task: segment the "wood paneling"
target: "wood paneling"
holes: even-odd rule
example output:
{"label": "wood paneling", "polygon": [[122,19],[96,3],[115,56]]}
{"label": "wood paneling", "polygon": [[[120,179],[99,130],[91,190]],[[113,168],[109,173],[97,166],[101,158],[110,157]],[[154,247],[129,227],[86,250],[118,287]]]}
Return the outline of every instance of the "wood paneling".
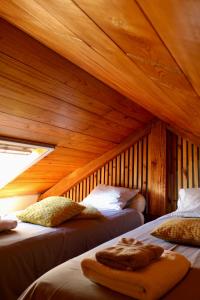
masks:
{"label": "wood paneling", "polygon": [[[114,181],[116,182],[116,185],[125,185],[125,170],[129,168],[130,164],[128,162],[125,169],[125,157],[126,155],[126,161],[129,160],[129,153],[124,151],[128,148],[134,144],[134,153],[130,154],[134,157],[134,165],[129,169],[133,174],[133,169],[135,170],[131,180],[127,174],[126,185],[130,184],[136,186],[142,185],[141,178],[138,178],[138,170],[143,168],[138,164],[139,150],[140,150],[142,157],[142,149],[139,149],[139,144],[142,142],[136,143],[137,141],[145,136],[149,133],[151,128],[151,124],[139,130],[140,131],[135,132],[120,144],[112,150],[109,151],[95,160],[89,163],[83,167],[75,171],[64,178],[54,186],[47,191],[41,195],[40,199],[50,196],[55,195],[60,195],[71,189],[77,182],[87,180],[84,178],[89,178],[90,175],[93,174],[93,182],[94,186],[103,181],[106,185]],[[112,165],[115,165],[115,171],[113,171]],[[114,179],[114,174],[116,175],[116,179]]]}
{"label": "wood paneling", "polygon": [[[122,186],[132,188],[139,188],[144,196],[148,199],[147,183],[148,179],[147,176],[148,156],[142,153],[148,153],[148,135],[144,136],[144,137],[134,144],[136,147],[131,146],[127,149],[96,170],[96,171],[85,178],[64,192],[63,195],[67,196],[77,202],[81,201],[96,187],[98,183],[116,186]],[[99,174],[99,178],[98,182],[94,180],[95,174]],[[116,173],[120,174],[119,175],[119,179],[116,185]],[[84,185],[84,181],[86,185],[82,194],[82,188]],[[120,163],[116,165],[116,161],[117,157]],[[137,157],[142,157],[138,163]],[[136,165],[136,170],[135,175],[133,171]],[[134,177],[137,177],[137,180],[135,180],[136,184],[134,182]],[[134,155],[136,148],[137,155]]]}
{"label": "wood paneling", "polygon": [[[200,20],[198,16],[199,4],[196,0],[186,1],[173,0],[153,1],[148,1],[100,0],[80,0],[52,1],[40,0],[26,1],[22,0],[14,1],[1,0],[0,15],[52,49],[114,88],[138,103],[168,123],[181,128],[200,137],[200,117],[199,84],[199,55],[200,51],[199,36],[199,30]],[[116,115],[112,112],[109,117]],[[47,82],[48,87],[53,85]],[[63,77],[62,73],[59,78]]]}
{"label": "wood paneling", "polygon": [[44,192],[64,177],[110,150],[114,148],[132,132],[148,123],[154,117],[150,113],[93,77],[73,64],[44,46],[23,32],[1,19],[0,26],[0,135],[8,137],[52,144],[56,146],[56,150],[36,165],[32,167],[0,191],[0,198],[15,195]]}
{"label": "wood paneling", "polygon": [[198,94],[200,95],[200,62],[199,58],[200,46],[200,17],[199,19],[200,3],[198,0],[181,0],[183,1],[175,0],[167,0],[163,1],[157,0],[152,1],[138,0],[138,4],[140,5],[158,33],[187,77]]}
{"label": "wood paneling", "polygon": [[167,188],[168,202],[168,211],[175,210],[177,208],[178,190],[181,188],[195,188],[200,187],[200,146],[195,144],[189,140],[184,138],[179,135],[177,135],[170,131],[167,131],[167,161],[168,165],[167,172],[167,178],[168,184]]}
{"label": "wood paneling", "polygon": [[166,196],[166,163],[167,165],[166,158],[166,127],[164,123],[159,121],[153,124],[149,138],[149,156],[148,177],[149,179],[148,184],[148,188],[150,200],[149,205],[149,213],[153,215],[160,215],[165,214],[167,205]]}

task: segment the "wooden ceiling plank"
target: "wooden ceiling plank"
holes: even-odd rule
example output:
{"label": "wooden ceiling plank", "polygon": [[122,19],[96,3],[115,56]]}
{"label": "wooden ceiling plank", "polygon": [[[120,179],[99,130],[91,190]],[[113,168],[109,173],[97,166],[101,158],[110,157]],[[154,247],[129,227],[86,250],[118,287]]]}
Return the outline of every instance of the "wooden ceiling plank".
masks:
{"label": "wooden ceiling plank", "polygon": [[[24,78],[23,77],[24,72],[17,75],[18,79],[16,83],[14,73],[15,70],[12,68],[13,72],[9,71],[9,75],[6,74],[5,68],[2,67],[0,73],[2,74],[1,79],[1,95],[6,96],[10,95],[11,98],[15,97],[19,101],[28,104],[32,103],[32,105],[44,109],[50,114],[49,111],[65,116],[66,121],[70,118],[72,125],[69,129],[73,130],[73,122],[80,124],[82,122],[86,123],[87,126],[90,125],[94,126],[94,121],[96,126],[104,129],[108,127],[110,131],[117,132],[122,135],[126,134],[126,130],[133,129],[140,126],[142,123],[131,118],[130,118],[126,124],[128,127],[125,126],[123,122],[125,117],[122,112],[118,114],[119,119],[114,123],[115,119],[108,116],[110,120],[106,119],[107,113],[101,116],[94,113],[83,110],[79,108],[61,100],[37,91],[34,89],[20,83],[20,78]],[[0,62],[0,67],[4,64]],[[31,77],[31,70],[29,70],[30,74]],[[42,85],[42,80],[40,84]]]}
{"label": "wooden ceiling plank", "polygon": [[62,147],[65,146],[72,149],[78,149],[81,151],[85,151],[92,152],[98,154],[98,153],[102,154],[107,150],[105,149],[110,149],[116,145],[116,144],[93,137],[87,136],[83,134],[77,133],[73,133],[65,129],[59,128],[51,125],[38,122],[30,120],[25,118],[21,118],[0,112],[0,135],[5,136],[16,138],[25,139],[28,141],[43,142],[45,143],[58,145]]}
{"label": "wooden ceiling plank", "polygon": [[[196,129],[200,128],[199,115],[197,111],[197,107],[200,107],[200,99],[196,94],[193,88],[176,62],[166,46],[163,43],[159,36],[141,10],[135,1],[113,0],[109,1],[75,0],[74,1],[90,18],[92,20],[120,47],[149,78],[154,81],[157,86],[164,91],[165,95],[172,101],[177,104],[176,108],[174,107],[176,114],[178,114],[178,108],[182,110],[182,115],[187,116],[189,111],[196,120]],[[166,113],[163,111],[164,106],[157,115],[165,120]],[[184,121],[182,124],[178,123],[180,127],[184,128],[185,126]],[[170,117],[170,122],[176,124],[176,120],[172,121]],[[109,11],[113,12],[110,14],[106,13]],[[188,97],[190,97],[190,102],[188,102]],[[167,105],[171,105],[170,100]],[[158,2],[156,6],[160,6]]]}
{"label": "wooden ceiling plank", "polygon": [[[137,66],[143,70],[153,81],[171,89],[179,89],[193,95],[194,92],[181,69],[180,69],[168,50],[163,44],[156,32],[142,12],[135,1],[130,1],[112,0],[108,1],[78,0],[73,1],[111,38],[134,62]],[[107,14],[107,11],[111,11],[111,14]]]}
{"label": "wooden ceiling plank", "polygon": [[151,22],[161,38],[175,59],[198,94],[200,96],[200,62],[199,58],[200,48],[200,19],[199,15],[200,7],[200,2],[195,0],[181,0],[183,1],[175,0],[166,0],[162,1],[156,0],[154,1],[136,0],[138,4],[142,9]]}
{"label": "wooden ceiling plank", "polygon": [[[130,60],[97,26],[70,1],[57,1],[55,6],[50,2],[37,1],[37,4],[33,1],[30,8],[28,3],[21,0],[17,2],[17,6],[10,6],[8,14],[7,7],[8,3],[3,0],[1,7],[2,16],[4,9],[7,11],[6,18],[16,23],[31,34],[33,31],[38,33],[38,39],[40,39],[40,34],[44,34],[50,43],[50,36],[49,38],[48,26],[51,22],[51,32],[59,32],[58,36],[54,37],[54,43],[56,39],[59,39],[65,32],[65,39],[59,44],[61,48],[68,45],[67,50],[64,51],[65,57],[68,50],[69,58],[71,60],[71,55],[75,56],[74,49],[79,49],[79,61],[84,56],[84,61],[88,66],[92,68],[96,74],[99,69],[104,75],[104,71],[108,72],[107,70],[112,71],[112,75],[107,74],[106,81],[109,80],[115,74],[116,83],[120,78],[120,85],[124,85],[124,86],[128,93],[131,88],[131,99],[135,95],[136,99],[145,100],[145,106],[151,107],[152,103],[151,100],[156,98],[164,100],[164,94],[149,80],[143,74]],[[40,16],[40,21],[42,20],[49,19],[43,28],[43,23],[38,24],[38,19]],[[68,23],[70,20],[74,20],[76,18],[82,26],[79,29],[77,22]],[[87,34],[82,41],[78,34],[83,34],[83,32]],[[62,10],[59,10],[59,2],[63,5]],[[17,22],[15,22],[15,16],[18,15]],[[38,4],[40,3],[47,8],[48,10]],[[54,25],[57,30],[53,31]],[[31,10],[31,15],[27,14]],[[78,31],[74,35],[74,30]],[[98,45],[95,45],[96,41],[98,41]],[[64,49],[60,49],[62,53]],[[97,61],[99,65],[95,65]],[[69,31],[68,26],[71,26]],[[49,13],[50,9],[52,14]],[[33,23],[33,17],[35,20]]]}
{"label": "wooden ceiling plank", "polygon": [[66,177],[65,177],[59,182],[54,186],[41,195],[40,199],[53,195],[60,195],[70,188],[71,187],[76,183],[92,173],[96,170],[101,166],[120,153],[125,150],[131,145],[150,132],[151,127],[151,123],[149,125],[142,128],[138,131],[131,135],[120,144],[110,151],[109,151],[95,160],[90,162],[86,165],[83,167],[78,169]]}
{"label": "wooden ceiling plank", "polygon": [[[48,77],[40,77],[38,73],[35,74],[37,84],[33,89],[33,81],[34,71],[23,64],[16,62],[5,55],[0,55],[0,64],[2,77],[1,82],[2,89],[1,94],[5,90],[5,95],[12,94],[17,97],[17,93],[20,94],[19,100],[28,103],[32,102],[36,106],[48,108],[48,110],[61,114],[76,121],[77,119],[81,121],[86,122],[90,125],[94,126],[94,121],[96,126],[104,129],[107,128],[111,131],[117,132],[123,136],[127,135],[131,131],[128,131],[129,128],[134,129],[142,125],[143,122],[134,119],[123,114],[123,112],[118,112],[108,107],[107,111],[98,114],[90,112],[84,109],[84,110],[63,100],[63,94],[61,100],[59,97],[51,96],[51,92],[44,90],[44,81],[49,81]],[[112,114],[118,113],[118,118],[112,117]],[[54,87],[58,89],[60,87],[53,82]],[[89,99],[90,103],[93,100]]]}
{"label": "wooden ceiling plank", "polygon": [[[1,19],[0,22],[0,35],[2,43],[0,45],[0,51],[4,54],[8,55],[18,61],[31,67],[41,73],[46,74],[50,78],[65,84],[68,89],[68,93],[71,91],[70,97],[66,98],[68,102],[79,107],[98,114],[103,114],[107,112],[112,108],[120,112],[123,111],[124,114],[140,121],[142,113],[143,120],[147,122],[152,119],[152,115],[136,104],[133,107],[133,102],[128,99],[124,99],[124,97],[83,70],[74,65],[70,62],[43,45],[15,27]],[[14,43],[16,47],[12,47]],[[25,51],[21,51],[21,49],[25,49]],[[88,100],[92,98],[92,102]],[[87,96],[89,97],[83,97],[83,95]],[[55,90],[60,90],[60,88]]]}
{"label": "wooden ceiling plank", "polygon": [[185,126],[196,134],[200,136],[200,128],[195,125],[199,123],[199,117],[193,113],[200,108],[198,99],[191,99],[190,103],[191,111],[188,107],[187,100],[183,104],[176,94],[177,100],[170,96],[166,93],[141,71],[133,61],[91,20],[71,1],[44,1],[40,0],[28,2],[23,0],[13,2],[2,0],[0,11],[1,16],[33,36],[46,45],[72,61],[87,71],[132,99],[140,103],[141,105],[160,117],[167,122],[176,122],[177,126],[184,128]]}

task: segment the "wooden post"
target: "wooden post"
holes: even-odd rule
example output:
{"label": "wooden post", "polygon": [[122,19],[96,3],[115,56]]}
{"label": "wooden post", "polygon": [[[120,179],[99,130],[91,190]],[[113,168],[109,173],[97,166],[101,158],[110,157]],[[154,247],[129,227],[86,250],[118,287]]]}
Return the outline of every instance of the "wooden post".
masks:
{"label": "wooden post", "polygon": [[148,214],[154,216],[158,216],[162,215],[166,213],[167,202],[166,191],[166,125],[161,121],[157,121],[152,124],[151,132],[149,138],[149,165],[148,169],[149,173],[149,184],[148,188],[149,194],[149,205]]}

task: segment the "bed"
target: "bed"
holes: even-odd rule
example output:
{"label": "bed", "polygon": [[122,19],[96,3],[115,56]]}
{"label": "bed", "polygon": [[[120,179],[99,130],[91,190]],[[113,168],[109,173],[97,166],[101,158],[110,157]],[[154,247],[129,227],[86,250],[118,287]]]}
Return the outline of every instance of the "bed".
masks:
{"label": "bed", "polygon": [[106,217],[102,219],[84,220],[70,220],[57,227],[52,228],[21,222],[19,222],[16,229],[5,233],[0,233],[0,299],[5,300],[14,300],[37,278],[52,268],[108,240],[143,224],[143,215],[132,208],[127,208],[119,211],[113,210],[102,210],[101,213]]}
{"label": "bed", "polygon": [[97,284],[93,283],[83,276],[80,266],[80,262],[85,258],[91,257],[96,251],[115,244],[122,237],[135,238],[146,243],[152,243],[161,245],[165,249],[172,249],[185,255],[192,262],[192,267],[186,277],[174,288],[165,295],[162,299],[168,300],[187,299],[197,300],[200,299],[200,286],[199,282],[200,274],[200,249],[196,247],[179,245],[175,245],[152,236],[150,233],[155,226],[168,219],[173,218],[172,214],[168,214],[151,222],[147,223],[140,227],[122,235],[95,248],[54,268],[38,279],[22,294],[19,300],[39,300],[43,299],[48,300],[65,300],[63,299],[84,300],[92,299],[99,300],[116,300],[120,299],[127,300],[132,298],[110,290]]}

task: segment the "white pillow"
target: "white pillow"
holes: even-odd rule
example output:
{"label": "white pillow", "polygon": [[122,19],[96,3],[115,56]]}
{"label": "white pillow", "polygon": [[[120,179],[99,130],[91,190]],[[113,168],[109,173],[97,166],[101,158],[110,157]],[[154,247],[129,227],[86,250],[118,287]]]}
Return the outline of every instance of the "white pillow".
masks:
{"label": "white pillow", "polygon": [[107,185],[99,184],[83,201],[83,205],[92,205],[92,206],[97,208],[98,209],[109,209],[120,210],[124,208],[129,200],[135,196],[135,195],[140,191],[136,189],[132,189],[121,187],[116,187]]}
{"label": "white pillow", "polygon": [[179,192],[178,207],[176,211],[172,213],[173,216],[188,217],[200,217],[200,188],[190,188],[186,189],[180,189]]}
{"label": "white pillow", "polygon": [[132,208],[138,211],[139,212],[143,213],[145,209],[146,203],[145,197],[142,194],[138,193],[137,195],[130,200],[128,202],[126,206],[128,208]]}

